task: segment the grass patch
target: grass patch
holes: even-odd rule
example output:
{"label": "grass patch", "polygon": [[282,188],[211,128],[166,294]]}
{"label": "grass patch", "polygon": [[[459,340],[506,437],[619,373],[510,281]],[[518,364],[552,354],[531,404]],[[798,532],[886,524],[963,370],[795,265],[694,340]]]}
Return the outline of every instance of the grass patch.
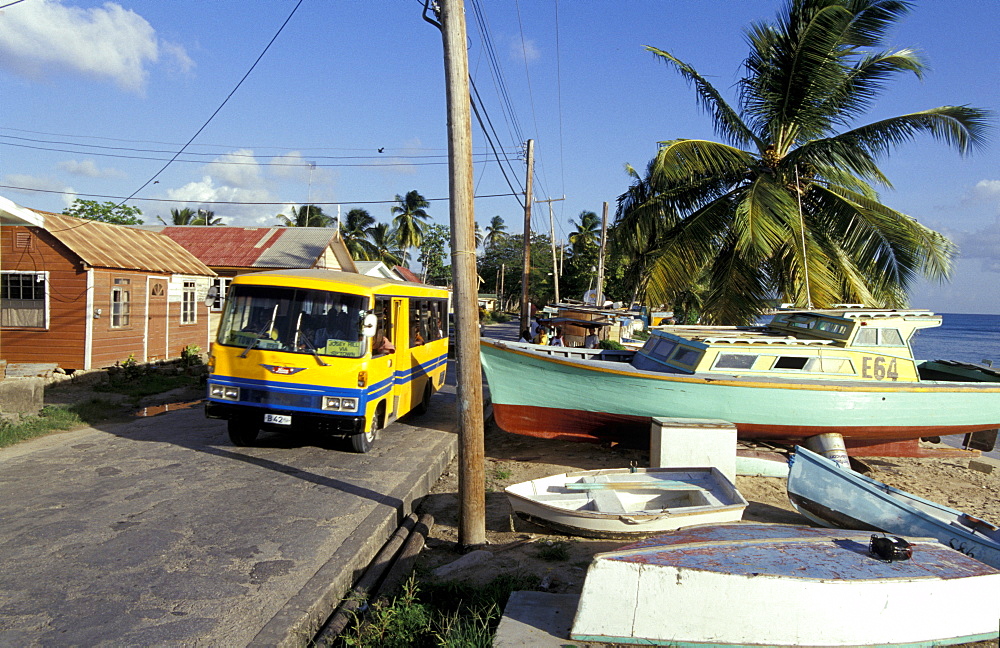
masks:
{"label": "grass patch", "polygon": [[200,384],[200,377],[184,374],[168,374],[157,372],[142,373],[137,375],[123,372],[95,386],[94,391],[118,393],[134,398],[139,398],[172,390],[183,387],[194,387]]}
{"label": "grass patch", "polygon": [[46,435],[53,432],[67,430],[104,421],[120,416],[121,412],[120,406],[98,399],[94,399],[71,407],[59,406],[45,406],[37,416],[24,417],[17,421],[0,422],[0,447],[6,447],[30,439]]}
{"label": "grass patch", "polygon": [[422,647],[487,648],[492,647],[493,636],[502,614],[503,608],[512,591],[536,589],[540,580],[533,576],[503,575],[484,585],[478,586],[461,583],[419,583],[412,576],[404,585],[400,594],[392,600],[381,599],[370,606],[367,617],[361,622],[354,625],[340,637],[338,645],[345,646],[399,648]]}
{"label": "grass patch", "polygon": [[564,541],[552,541],[546,540],[537,544],[537,553],[538,557],[544,560],[552,562],[565,561],[569,559],[570,555],[569,549],[571,543]]}
{"label": "grass patch", "polygon": [[513,474],[512,470],[501,464],[493,464],[486,472],[486,488],[488,492],[494,492],[498,490],[503,490],[503,482],[510,479]]}

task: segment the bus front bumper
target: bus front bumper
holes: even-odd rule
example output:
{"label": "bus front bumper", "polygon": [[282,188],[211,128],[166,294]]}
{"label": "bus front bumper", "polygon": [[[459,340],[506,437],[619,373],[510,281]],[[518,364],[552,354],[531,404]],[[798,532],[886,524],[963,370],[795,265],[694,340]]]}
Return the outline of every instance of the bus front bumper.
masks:
{"label": "bus front bumper", "polygon": [[[312,432],[316,433],[341,436],[359,434],[365,432],[365,417],[359,416],[315,413],[265,408],[206,400],[205,413],[207,418],[230,420],[241,419],[250,424],[256,424],[259,429],[274,431]],[[291,425],[279,425],[264,423],[264,414],[279,414],[291,417]]]}

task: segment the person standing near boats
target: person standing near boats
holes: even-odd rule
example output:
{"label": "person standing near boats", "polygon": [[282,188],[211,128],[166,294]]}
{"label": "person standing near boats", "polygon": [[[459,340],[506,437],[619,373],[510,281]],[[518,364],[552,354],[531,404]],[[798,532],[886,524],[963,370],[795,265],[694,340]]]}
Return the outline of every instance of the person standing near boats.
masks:
{"label": "person standing near boats", "polygon": [[539,325],[535,336],[533,342],[539,345],[548,345],[549,341],[548,330],[545,325]]}

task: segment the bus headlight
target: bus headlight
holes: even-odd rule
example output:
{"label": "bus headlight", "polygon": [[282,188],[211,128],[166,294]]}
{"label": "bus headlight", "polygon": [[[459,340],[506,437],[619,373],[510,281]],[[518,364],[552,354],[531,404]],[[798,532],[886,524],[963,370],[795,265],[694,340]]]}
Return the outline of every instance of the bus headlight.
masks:
{"label": "bus headlight", "polygon": [[341,406],[343,411],[357,411],[358,406],[358,402],[356,398],[341,398]]}
{"label": "bus headlight", "polygon": [[337,397],[324,396],[323,399],[322,408],[326,410],[334,410],[338,411],[341,410],[341,398]]}
{"label": "bus headlight", "polygon": [[216,383],[209,383],[208,387],[209,393],[209,397],[218,399],[238,401],[240,398],[240,391],[239,387],[221,385]]}

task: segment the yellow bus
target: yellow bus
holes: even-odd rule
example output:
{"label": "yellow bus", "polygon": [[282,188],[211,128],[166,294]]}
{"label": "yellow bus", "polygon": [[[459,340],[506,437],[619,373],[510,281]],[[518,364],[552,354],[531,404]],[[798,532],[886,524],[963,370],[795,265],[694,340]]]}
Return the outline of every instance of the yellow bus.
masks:
{"label": "yellow bus", "polygon": [[369,452],[380,428],[411,411],[425,413],[432,394],[444,385],[447,357],[448,291],[436,287],[329,270],[287,270],[255,273],[236,277],[231,284],[217,334],[210,353],[206,416],[227,420],[230,440],[239,447],[254,444],[260,430],[315,433],[349,437],[353,451]]}

